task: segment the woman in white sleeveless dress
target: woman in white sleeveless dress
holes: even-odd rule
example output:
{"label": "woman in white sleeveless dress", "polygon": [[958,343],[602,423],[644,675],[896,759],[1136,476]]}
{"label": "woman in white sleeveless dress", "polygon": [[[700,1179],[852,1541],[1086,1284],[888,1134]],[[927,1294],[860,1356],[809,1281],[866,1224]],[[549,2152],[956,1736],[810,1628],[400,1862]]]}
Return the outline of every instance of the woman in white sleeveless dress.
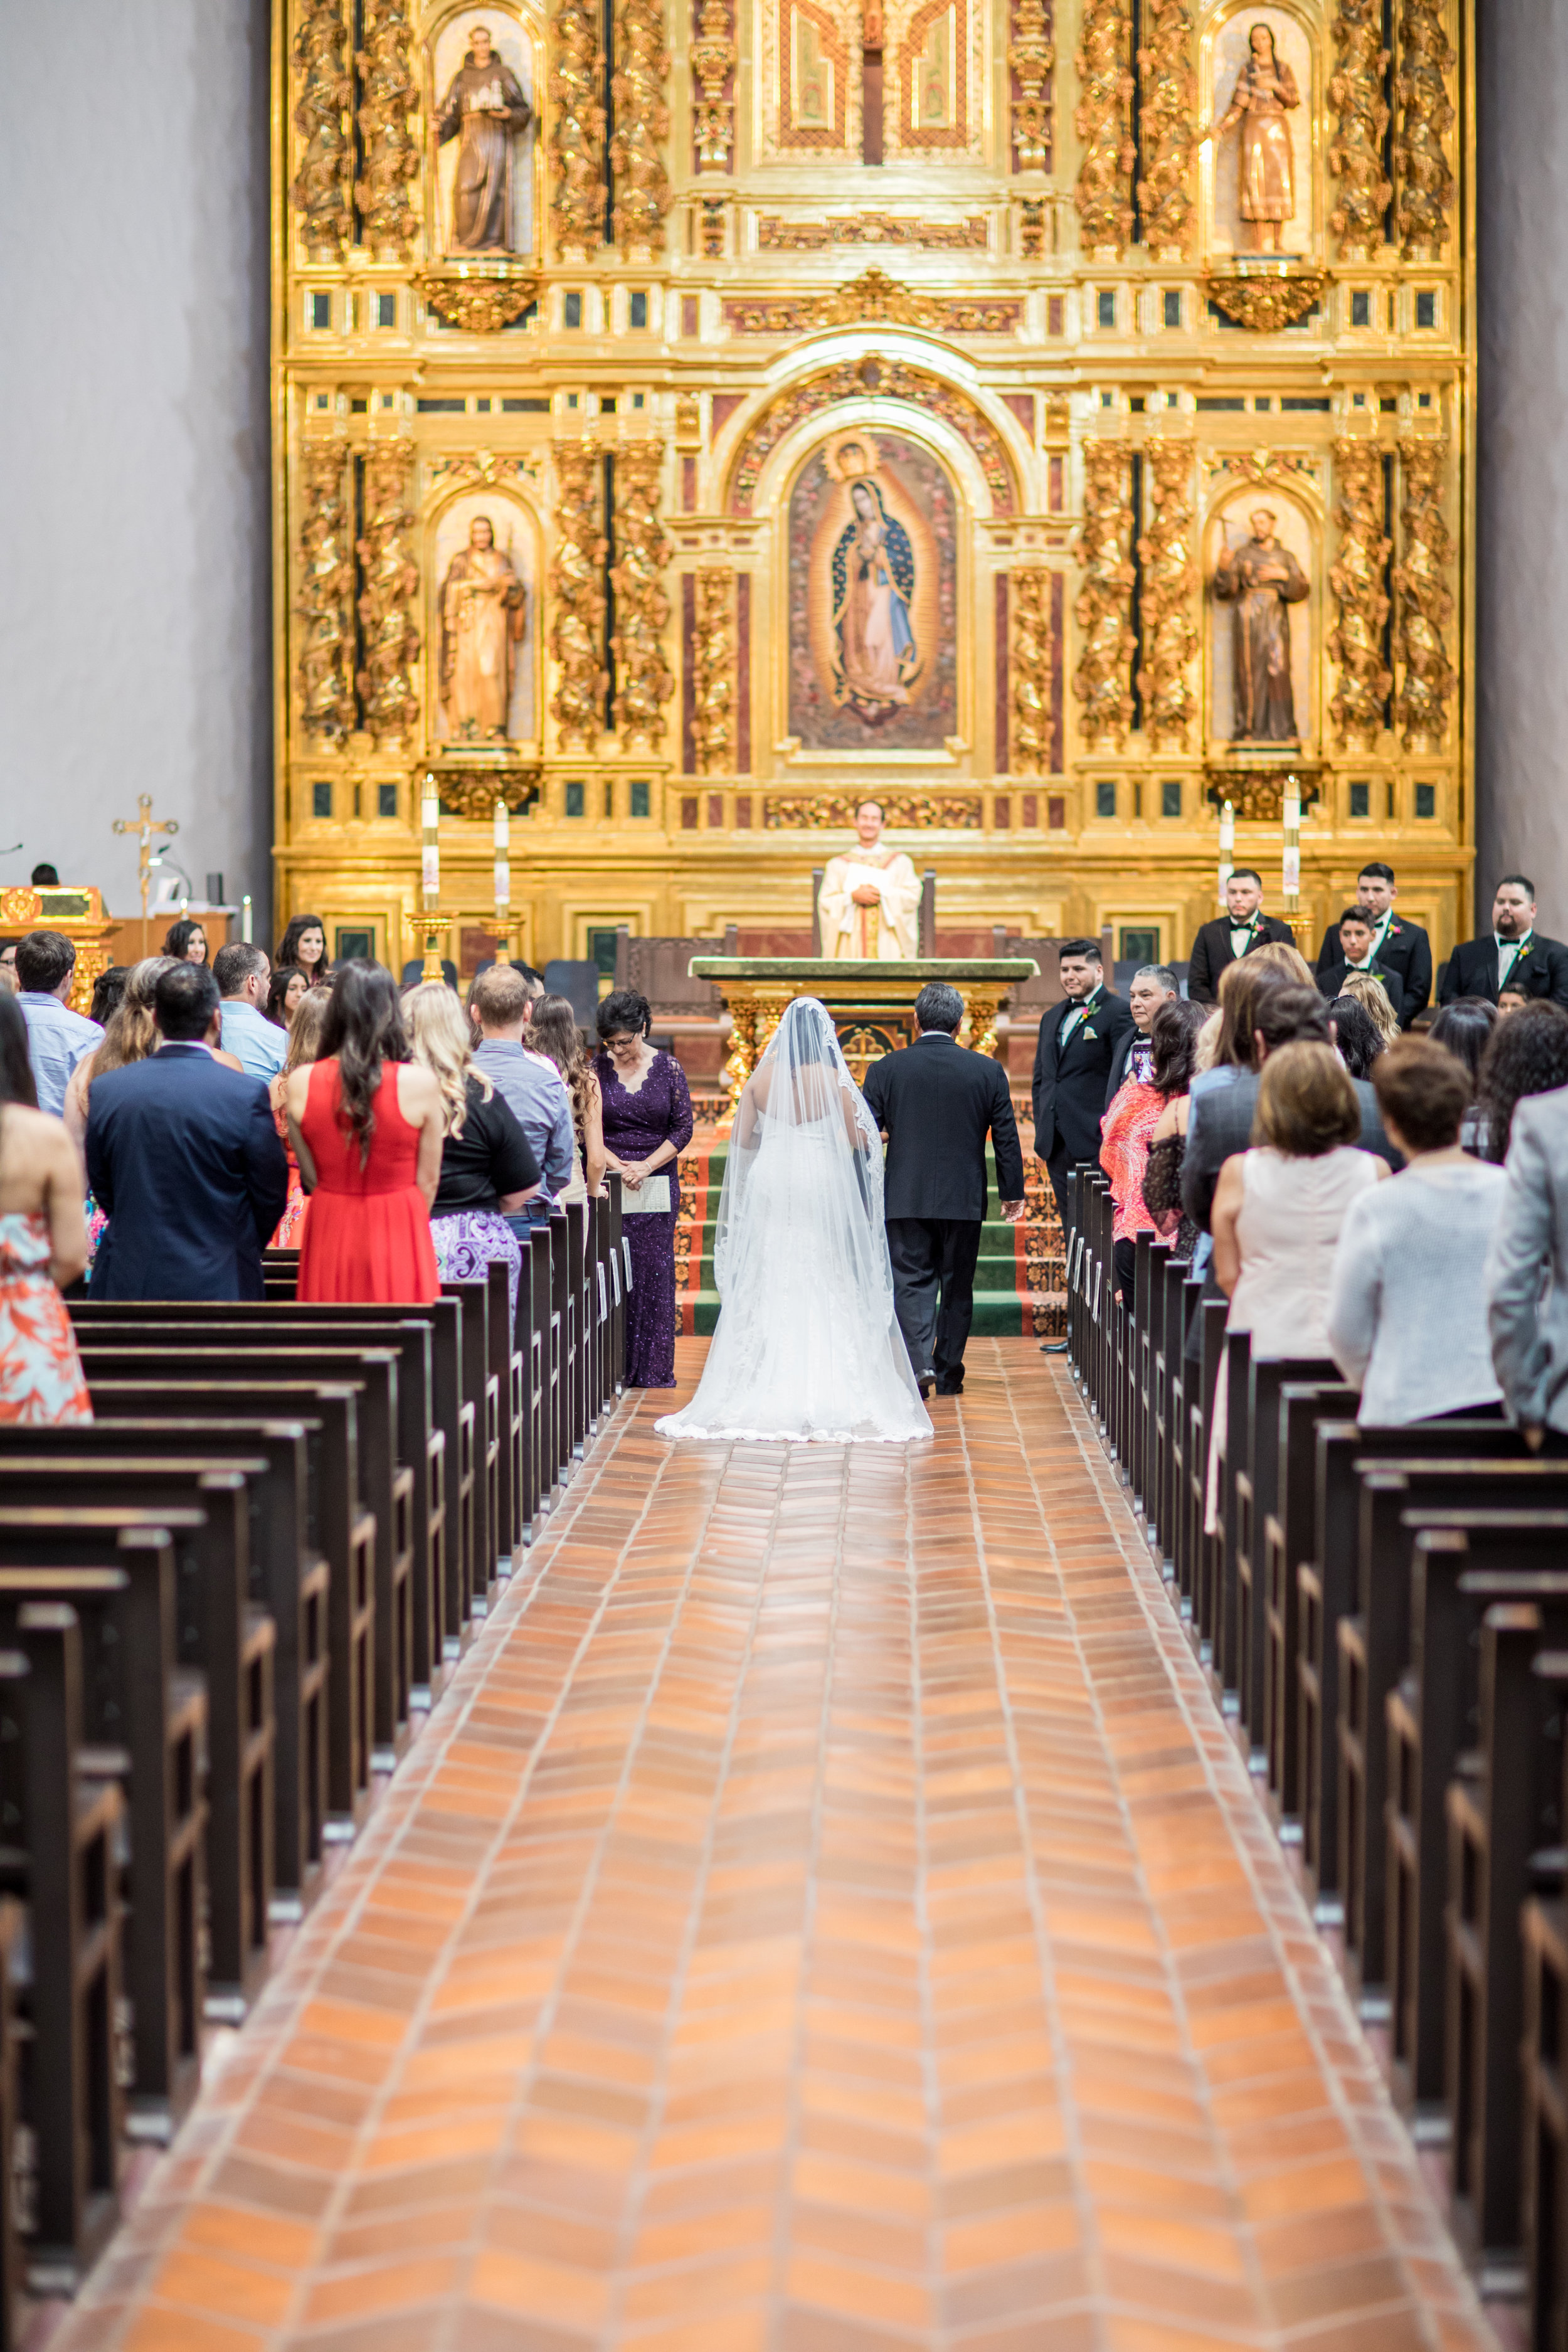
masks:
{"label": "woman in white sleeveless dress", "polygon": [[[1360,1101],[1337,1054],[1326,1044],[1299,1040],[1269,1053],[1261,1072],[1251,1149],[1224,1162],[1212,1211],[1215,1276],[1230,1298],[1226,1331],[1248,1331],[1257,1355],[1331,1359],[1326,1319],[1340,1233],[1352,1202],[1389,1172],[1384,1160],[1352,1144],[1361,1132]],[[1217,1529],[1219,1439],[1227,1417],[1227,1356],[1223,1356],[1211,1422],[1205,1523],[1209,1533]]]}
{"label": "woman in white sleeveless dress", "polygon": [[658,1433],[678,1438],[840,1443],[921,1439],[931,1432],[897,1322],[882,1205],[882,1152],[878,1129],[843,1057],[830,1016],[816,999],[792,1002],[736,1107],[717,1221],[714,1265],[722,1307],[697,1393],[686,1408],[656,1423]]}

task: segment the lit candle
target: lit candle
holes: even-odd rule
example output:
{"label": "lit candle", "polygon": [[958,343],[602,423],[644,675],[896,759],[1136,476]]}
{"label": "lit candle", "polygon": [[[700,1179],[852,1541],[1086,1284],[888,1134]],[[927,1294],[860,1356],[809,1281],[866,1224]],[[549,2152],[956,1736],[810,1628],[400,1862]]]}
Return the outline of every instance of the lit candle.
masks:
{"label": "lit candle", "polygon": [[1299,897],[1300,883],[1300,797],[1299,780],[1293,774],[1285,779],[1283,804],[1282,887],[1288,908],[1293,913]]}
{"label": "lit candle", "polygon": [[1233,870],[1235,841],[1235,818],[1233,803],[1227,799],[1222,803],[1219,822],[1219,841],[1218,897],[1223,905],[1225,898],[1226,886]]}
{"label": "lit candle", "polygon": [[422,887],[427,909],[435,908],[439,894],[439,848],[438,835],[439,803],[434,777],[426,777],[422,805]]}
{"label": "lit candle", "polygon": [[241,903],[241,938],[244,942],[251,944],[253,936],[253,908],[251,894],[244,894]]}
{"label": "lit candle", "polygon": [[498,798],[495,805],[493,825],[494,869],[494,898],[498,916],[503,922],[510,907],[510,814],[504,799]]}

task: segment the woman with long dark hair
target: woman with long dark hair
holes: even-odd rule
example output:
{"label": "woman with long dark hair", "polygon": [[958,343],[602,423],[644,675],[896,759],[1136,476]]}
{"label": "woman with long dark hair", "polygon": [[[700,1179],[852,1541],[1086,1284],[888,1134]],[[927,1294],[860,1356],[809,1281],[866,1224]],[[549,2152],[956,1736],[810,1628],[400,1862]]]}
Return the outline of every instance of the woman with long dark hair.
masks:
{"label": "woman with long dark hair", "polygon": [[289,965],[274,968],[269,976],[268,995],[264,1013],[268,1022],[285,1031],[289,1030],[294,1011],[310,989],[310,981],[299,966]]}
{"label": "woman with long dark hair", "polygon": [[310,1202],[302,1236],[297,1295],[302,1300],[427,1303],[438,1295],[439,1280],[428,1222],[440,1172],[444,1121],[440,1090],[431,1072],[414,1066],[394,979],[383,967],[359,961],[344,963],[336,978],[321,1031],[318,1059],[287,1075],[282,1094],[290,1142]]}
{"label": "woman with long dark hair", "polygon": [[1161,1004],[1150,1027],[1153,1057],[1147,1080],[1131,1076],[1120,1088],[1101,1120],[1100,1164],[1110,1180],[1113,1202],[1113,1261],[1118,1290],[1130,1305],[1138,1232],[1161,1230],[1144,1198],[1144,1183],[1152,1141],[1170,1099],[1187,1093],[1197,1034],[1207,1018],[1207,1007],[1177,998]]}
{"label": "woman with long dark hair", "polygon": [[95,980],[89,1017],[105,1027],[123,999],[132,969],[129,965],[110,965]]}
{"label": "woman with long dark hair", "polygon": [[176,961],[190,961],[204,965],[208,960],[208,947],[204,927],[193,919],[183,918],[171,926],[165,935],[162,953]]}
{"label": "woman with long dark hair", "polygon": [[1481,1063],[1479,1084],[1479,1105],[1485,1119],[1485,1158],[1497,1164],[1507,1159],[1514,1109],[1521,1099],[1568,1086],[1568,1013],[1549,999],[1529,1004],[1499,1022]]}
{"label": "woman with long dark hair", "polygon": [[0,990],[0,1424],[58,1424],[90,1422],[92,1411],[68,1314],[58,1292],[81,1276],[88,1255],[83,1204],[86,1183],[80,1159],[61,1120],[37,1109],[24,1015],[10,992]]}
{"label": "woman with long dark hair", "polygon": [[533,1006],[526,1034],[533,1049],[553,1063],[566,1085],[572,1110],[574,1161],[573,1178],[558,1197],[563,1202],[581,1200],[602,1190],[606,1163],[600,1087],[570,1000],[547,994]]}
{"label": "woman with long dark hair", "polygon": [[307,985],[314,986],[325,982],[329,972],[325,927],[321,917],[305,912],[290,919],[273,961],[276,968],[296,967],[305,973]]}
{"label": "woman with long dark hair", "polygon": [[1429,1041],[1440,1045],[1461,1065],[1468,1078],[1471,1098],[1461,1125],[1460,1140],[1464,1150],[1477,1157],[1484,1157],[1489,1120],[1478,1099],[1479,1072],[1484,1055],[1500,1019],[1498,1009],[1488,998],[1458,998],[1439,1010],[1426,1033]]}

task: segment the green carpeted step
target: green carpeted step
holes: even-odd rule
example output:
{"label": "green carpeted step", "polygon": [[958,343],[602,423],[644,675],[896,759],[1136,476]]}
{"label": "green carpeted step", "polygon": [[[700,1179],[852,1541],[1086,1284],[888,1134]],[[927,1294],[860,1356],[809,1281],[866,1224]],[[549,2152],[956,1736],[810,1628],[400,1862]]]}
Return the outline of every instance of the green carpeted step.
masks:
{"label": "green carpeted step", "polygon": [[[997,1290],[975,1293],[973,1329],[976,1336],[1016,1337],[1024,1331],[1024,1301],[1015,1287],[1009,1294]],[[688,1296],[694,1307],[693,1327],[696,1336],[710,1336],[716,1325],[721,1302],[716,1290],[706,1288]]]}

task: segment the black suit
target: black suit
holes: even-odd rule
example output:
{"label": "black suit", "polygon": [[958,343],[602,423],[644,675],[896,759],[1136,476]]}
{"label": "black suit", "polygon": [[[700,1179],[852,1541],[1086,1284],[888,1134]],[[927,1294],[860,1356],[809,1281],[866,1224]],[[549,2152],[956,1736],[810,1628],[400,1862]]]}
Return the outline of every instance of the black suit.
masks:
{"label": "black suit", "polygon": [[170,1044],[144,1060],[98,1077],[91,1088],[86,1145],[88,1175],[94,1199],[110,1215],[91,1275],[90,1294],[96,1299],[259,1300],[264,1296],[261,1255],[287,1204],[289,1171],[264,1085],[214,1060],[204,1045]]}
{"label": "black suit", "polygon": [[999,1062],[964,1048],[941,1032],[927,1032],[905,1050],[886,1055],[869,1066],[862,1089],[873,1116],[889,1139],[884,1183],[886,1221],[898,1318],[916,1375],[934,1370],[939,1391],[954,1393],[963,1385],[963,1354],[973,1318],[973,1284],[986,1203],[985,1143],[988,1132],[994,1141],[999,1200],[1024,1198],[1023,1160],[1006,1076]]}
{"label": "black suit", "polygon": [[[1190,1000],[1208,1004],[1216,1003],[1219,981],[1225,969],[1235,961],[1230,936],[1233,926],[1227,915],[1202,925],[1193,942],[1188,971],[1188,992]],[[1293,944],[1293,935],[1289,925],[1279,919],[1261,916],[1257,919],[1253,939],[1246,952],[1249,954],[1269,940]]]}
{"label": "black suit", "polygon": [[[1068,1175],[1072,1167],[1086,1160],[1098,1165],[1101,1123],[1110,1081],[1121,1063],[1133,1027],[1130,1005],[1101,984],[1081,1006],[1068,1000],[1046,1011],[1040,1024],[1033,1081],[1035,1153],[1047,1167],[1066,1234],[1069,1221]],[[1060,1034],[1073,1014],[1084,1013],[1063,1046]]]}
{"label": "black suit", "polygon": [[[1382,982],[1395,1018],[1405,1026],[1408,1025],[1405,1016],[1407,1007],[1401,980],[1397,973],[1384,965],[1381,959],[1374,959],[1367,975]],[[1350,968],[1342,960],[1338,966],[1319,966],[1316,975],[1318,988],[1324,997],[1331,1000],[1343,992],[1343,983]]]}
{"label": "black suit", "polygon": [[[1482,997],[1496,1004],[1499,994],[1499,956],[1493,934],[1458,945],[1443,972],[1439,992],[1439,1003],[1446,1004],[1460,997]],[[1568,946],[1533,931],[1527,936],[1528,952],[1516,955],[1509,974],[1510,986],[1521,985],[1531,999],[1547,999],[1568,1007]]]}
{"label": "black suit", "polygon": [[[1408,1028],[1432,999],[1433,960],[1429,938],[1424,928],[1394,916],[1373,959],[1382,971],[1399,980],[1403,1000],[1395,1005],[1403,1026]],[[1314,970],[1323,993],[1331,997],[1340,992],[1339,977],[1347,966],[1336,923],[1327,928]]]}

